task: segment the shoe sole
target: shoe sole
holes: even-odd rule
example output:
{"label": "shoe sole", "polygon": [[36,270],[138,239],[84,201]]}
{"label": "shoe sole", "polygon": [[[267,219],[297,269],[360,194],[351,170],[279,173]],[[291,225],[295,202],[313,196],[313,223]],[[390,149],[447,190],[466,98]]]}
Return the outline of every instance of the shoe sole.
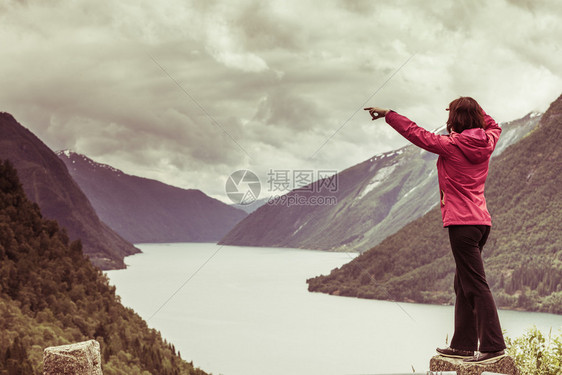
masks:
{"label": "shoe sole", "polygon": [[503,354],[498,356],[479,361],[473,361],[463,362],[465,363],[482,364],[489,363],[493,363],[498,361],[503,358],[507,356],[507,354]]}
{"label": "shoe sole", "polygon": [[449,358],[464,359],[469,359],[473,357],[474,356],[467,356],[444,354],[445,353],[436,352],[441,356]]}

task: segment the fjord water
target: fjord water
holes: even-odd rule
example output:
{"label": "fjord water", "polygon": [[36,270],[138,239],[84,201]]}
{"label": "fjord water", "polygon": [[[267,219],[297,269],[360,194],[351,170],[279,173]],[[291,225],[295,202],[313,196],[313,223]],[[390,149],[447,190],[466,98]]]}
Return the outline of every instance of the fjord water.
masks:
{"label": "fjord water", "polygon": [[[426,371],[435,347],[443,345],[453,330],[453,307],[369,300],[331,296],[307,291],[306,279],[321,274],[350,261],[353,254],[291,249],[227,246],[197,243],[137,245],[144,253],[126,257],[127,269],[106,272],[124,305],[132,308],[181,352],[182,357],[209,373],[229,375],[300,375],[408,373]],[[556,334],[562,326],[562,316],[547,314],[507,311],[500,311],[502,326],[510,337],[518,336],[534,324],[546,334],[552,328]]]}

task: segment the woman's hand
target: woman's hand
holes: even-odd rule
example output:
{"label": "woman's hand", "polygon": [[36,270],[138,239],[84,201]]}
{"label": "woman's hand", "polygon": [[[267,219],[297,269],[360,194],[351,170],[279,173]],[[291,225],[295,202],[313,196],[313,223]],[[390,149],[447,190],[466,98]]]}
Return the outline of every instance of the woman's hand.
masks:
{"label": "woman's hand", "polygon": [[385,117],[389,110],[380,108],[378,107],[366,107],[368,108],[364,108],[364,110],[367,110],[371,116],[372,118],[372,120],[374,120]]}

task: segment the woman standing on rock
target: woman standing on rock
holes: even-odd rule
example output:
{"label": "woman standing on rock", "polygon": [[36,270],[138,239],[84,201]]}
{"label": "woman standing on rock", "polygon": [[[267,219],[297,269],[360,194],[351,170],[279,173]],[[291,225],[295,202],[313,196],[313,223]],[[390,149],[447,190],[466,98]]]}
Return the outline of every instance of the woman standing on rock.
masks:
{"label": "woman standing on rock", "polygon": [[466,362],[482,363],[495,361],[504,356],[505,344],[494,300],[485,276],[483,260],[481,254],[491,229],[491,217],[487,209],[484,193],[484,186],[488,171],[489,160],[501,133],[501,129],[493,119],[485,113],[476,101],[469,97],[460,97],[450,103],[447,125],[448,135],[438,135],[423,129],[407,118],[393,111],[375,107],[366,108],[374,120],[385,117],[387,123],[413,144],[439,156],[437,164],[443,226],[448,228],[450,242],[456,265],[454,287],[456,296],[455,307],[455,331],[449,347],[436,350],[443,356],[461,358]]}

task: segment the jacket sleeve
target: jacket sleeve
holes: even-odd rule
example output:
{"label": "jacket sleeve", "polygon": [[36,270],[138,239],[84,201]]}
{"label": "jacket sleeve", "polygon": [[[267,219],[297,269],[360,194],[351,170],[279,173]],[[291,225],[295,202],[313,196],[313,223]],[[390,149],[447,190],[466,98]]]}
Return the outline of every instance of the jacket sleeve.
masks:
{"label": "jacket sleeve", "polygon": [[449,144],[448,137],[435,134],[428,131],[420,127],[415,123],[407,118],[393,111],[389,111],[385,117],[386,122],[408,140],[415,145],[428,151],[434,153],[441,155],[446,154],[446,146]]}
{"label": "jacket sleeve", "polygon": [[489,141],[492,143],[493,148],[495,148],[499,138],[502,131],[501,127],[496,123],[496,121],[483,110],[482,111],[484,116],[485,124],[485,131],[488,136]]}

